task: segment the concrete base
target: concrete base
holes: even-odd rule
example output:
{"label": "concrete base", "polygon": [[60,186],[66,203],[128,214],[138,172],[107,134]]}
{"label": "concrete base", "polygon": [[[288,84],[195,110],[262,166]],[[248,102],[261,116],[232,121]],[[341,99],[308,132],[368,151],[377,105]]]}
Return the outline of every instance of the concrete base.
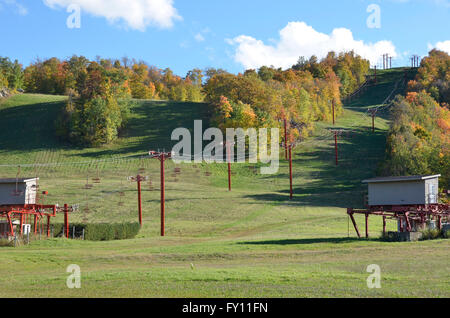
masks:
{"label": "concrete base", "polygon": [[422,237],[422,233],[420,232],[388,232],[387,235],[389,240],[392,241],[406,242],[419,241]]}
{"label": "concrete base", "polygon": [[445,233],[449,231],[450,231],[450,223],[445,223],[443,224],[442,225],[442,232]]}

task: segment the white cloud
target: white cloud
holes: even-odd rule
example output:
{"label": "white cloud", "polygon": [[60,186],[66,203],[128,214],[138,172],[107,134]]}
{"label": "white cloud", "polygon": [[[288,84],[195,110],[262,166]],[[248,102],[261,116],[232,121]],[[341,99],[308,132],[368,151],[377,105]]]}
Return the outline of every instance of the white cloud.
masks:
{"label": "white cloud", "polygon": [[178,45],[182,48],[187,48],[188,46],[188,42],[187,41],[183,41]]}
{"label": "white cloud", "polygon": [[450,1],[448,0],[434,0],[434,1],[437,5],[441,5],[447,8],[450,8]]}
{"label": "white cloud", "polygon": [[287,26],[280,31],[280,39],[273,45],[267,45],[262,41],[246,35],[242,35],[230,40],[226,39],[227,43],[237,46],[234,57],[235,61],[241,64],[247,69],[260,67],[264,65],[272,65],[276,67],[288,68],[295,64],[300,56],[308,57],[315,55],[319,58],[325,57],[329,51],[341,52],[354,50],[358,54],[369,60],[374,66],[380,60],[382,55],[386,53],[395,58],[398,56],[396,49],[392,42],[388,41],[381,41],[374,43],[366,43],[360,40],[355,40],[351,31],[344,28],[336,28],[329,35],[315,30],[310,26],[303,22],[290,22]]}
{"label": "white cloud", "polygon": [[83,12],[87,12],[95,16],[105,17],[110,23],[123,22],[130,28],[143,31],[150,25],[154,25],[163,28],[169,28],[173,26],[175,20],[181,19],[173,5],[173,0],[43,0],[45,4],[51,8],[61,7],[66,8],[72,4],[78,4],[81,8]]}
{"label": "white cloud", "polygon": [[3,3],[4,4],[13,7],[17,14],[24,16],[28,14],[28,10],[26,7],[19,3],[15,0],[0,0],[0,9],[2,8],[1,4]]}
{"label": "white cloud", "polygon": [[[437,6],[450,7],[450,1],[448,0],[417,0],[414,2],[420,2],[429,4],[429,3],[437,5]],[[392,2],[403,3],[401,4],[405,3],[409,4],[413,0],[391,0]]]}
{"label": "white cloud", "polygon": [[194,36],[194,37],[197,42],[201,42],[205,41],[205,40],[204,36],[200,33],[199,33]]}
{"label": "white cloud", "polygon": [[195,41],[199,42],[203,42],[206,41],[206,36],[210,34],[211,32],[210,28],[208,27],[206,27],[204,28],[194,36]]}
{"label": "white cloud", "polygon": [[433,50],[431,49],[435,48],[439,50],[443,51],[449,54],[450,54],[450,40],[445,41],[439,42],[438,42],[434,45],[429,44],[428,47],[429,50]]}

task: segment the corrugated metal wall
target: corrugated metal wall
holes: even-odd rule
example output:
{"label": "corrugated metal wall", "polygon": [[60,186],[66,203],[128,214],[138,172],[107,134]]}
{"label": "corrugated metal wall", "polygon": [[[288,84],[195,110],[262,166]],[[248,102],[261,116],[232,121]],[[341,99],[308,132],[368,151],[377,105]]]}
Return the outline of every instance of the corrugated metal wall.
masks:
{"label": "corrugated metal wall", "polygon": [[20,195],[14,195],[16,188],[16,183],[0,183],[0,205],[11,205],[18,204],[16,205],[31,204],[35,204],[36,196],[36,189],[32,186],[36,186],[36,181],[29,181],[26,183],[17,183],[17,189]]}
{"label": "corrugated metal wall", "polygon": [[438,178],[432,178],[434,179],[411,181],[393,182],[373,183],[369,183],[369,206],[384,205],[404,205],[427,204],[437,203],[438,197],[439,182]]}

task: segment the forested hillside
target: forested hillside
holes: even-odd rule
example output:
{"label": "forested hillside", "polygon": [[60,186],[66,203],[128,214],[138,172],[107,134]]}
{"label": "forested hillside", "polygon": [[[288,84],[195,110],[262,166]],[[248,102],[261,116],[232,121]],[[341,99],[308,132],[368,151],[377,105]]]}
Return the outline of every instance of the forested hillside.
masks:
{"label": "forested hillside", "polygon": [[450,178],[450,112],[449,108],[450,96],[450,56],[442,51],[434,50],[429,53],[429,56],[423,59],[416,78],[408,83],[408,92],[406,96],[397,96],[392,109],[392,122],[388,137],[387,152],[387,158],[383,165],[382,171],[383,175],[403,175],[426,174],[442,174],[441,188],[448,189]]}
{"label": "forested hillside", "polygon": [[[0,86],[14,92],[22,89],[27,92],[70,96],[58,119],[55,131],[58,136],[75,144],[89,146],[107,144],[117,139],[127,124],[134,99],[156,99],[182,101],[204,102],[208,104],[211,124],[222,129],[230,127],[281,127],[281,121],[284,117],[301,128],[294,130],[294,137],[306,137],[313,131],[315,121],[331,121],[333,102],[337,117],[343,112],[341,100],[362,85],[369,71],[369,62],[352,52],[338,54],[331,52],[321,62],[314,56],[307,60],[301,56],[297,64],[286,70],[266,66],[235,75],[220,69],[194,69],[182,77],[176,75],[168,68],[164,70],[130,59],[115,60],[98,58],[93,62],[82,56],[74,56],[65,60],[54,58],[35,62],[24,69],[17,60],[13,62],[8,58],[0,58]],[[391,111],[392,122],[387,142],[386,158],[379,172],[384,175],[400,175],[442,173],[443,177],[442,187],[449,188],[450,162],[450,116],[449,112],[450,94],[450,58],[448,54],[433,49],[422,61],[415,79],[409,82],[406,96],[397,96]]]}
{"label": "forested hillside", "polygon": [[56,133],[62,138],[76,145],[96,146],[113,142],[127,125],[132,99],[156,99],[180,101],[206,102],[210,105],[211,124],[224,129],[228,127],[275,127],[280,125],[280,119],[285,118],[300,125],[301,129],[294,133],[306,137],[312,131],[314,121],[331,121],[333,102],[337,116],[342,113],[341,98],[352,92],[364,82],[369,70],[369,62],[352,52],[337,54],[331,52],[320,62],[314,56],[307,60],[300,58],[298,63],[288,70],[276,69],[272,67],[262,67],[257,70],[248,70],[243,74],[235,75],[220,69],[194,69],[188,72],[184,78],[174,75],[169,68],[162,70],[144,63],[124,58],[120,61],[116,60],[98,58],[93,62],[82,56],[74,56],[66,60],[55,58],[35,62],[23,69],[18,62],[12,63],[6,57],[2,70],[12,89],[24,88],[26,92],[47,94],[68,95],[69,99],[57,122]]}
{"label": "forested hillside", "polygon": [[351,52],[338,55],[331,51],[326,58],[319,62],[313,55],[307,62],[304,58],[300,58],[298,63],[288,70],[283,70],[265,66],[255,70],[248,70],[243,74],[234,75],[220,70],[209,74],[208,79],[204,87],[205,101],[214,106],[212,120],[213,125],[221,128],[236,127],[273,127],[278,126],[281,119],[286,118],[291,122],[295,123],[302,128],[293,133],[305,137],[312,131],[314,122],[332,120],[332,103],[334,103],[336,115],[340,115],[343,111],[341,99],[361,85],[369,71],[369,62]]}

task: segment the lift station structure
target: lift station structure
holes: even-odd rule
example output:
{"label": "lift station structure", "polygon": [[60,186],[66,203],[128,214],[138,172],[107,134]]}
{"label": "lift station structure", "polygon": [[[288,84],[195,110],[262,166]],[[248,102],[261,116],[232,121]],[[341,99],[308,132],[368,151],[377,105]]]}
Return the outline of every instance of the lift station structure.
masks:
{"label": "lift station structure", "polygon": [[368,197],[366,209],[358,209],[348,208],[347,212],[352,222],[358,237],[362,237],[355,220],[354,215],[359,214],[365,215],[365,230],[366,238],[369,238],[369,216],[374,215],[383,217],[383,234],[386,234],[386,221],[390,219],[396,220],[398,225],[398,232],[416,232],[428,227],[434,227],[440,230],[444,222],[449,222],[450,218],[450,206],[447,204],[439,204],[439,177],[442,175],[419,175],[417,176],[386,177],[372,178],[361,182],[368,184]]}
{"label": "lift station structure", "polygon": [[[38,200],[39,190],[38,182],[39,178],[12,178],[8,179],[0,179],[0,220],[0,237],[10,239],[14,237],[18,234],[22,235],[28,234],[31,228],[31,223],[33,223],[34,234],[38,234],[38,229],[44,229],[44,221],[46,221],[45,231],[48,238],[50,235],[50,222],[52,217],[56,217],[57,213],[64,213],[64,231],[67,238],[69,233],[69,226],[68,213],[77,210],[77,206],[68,206],[66,203],[62,208],[58,205],[49,205],[39,204]],[[48,191],[42,191],[41,195],[47,195]]]}

